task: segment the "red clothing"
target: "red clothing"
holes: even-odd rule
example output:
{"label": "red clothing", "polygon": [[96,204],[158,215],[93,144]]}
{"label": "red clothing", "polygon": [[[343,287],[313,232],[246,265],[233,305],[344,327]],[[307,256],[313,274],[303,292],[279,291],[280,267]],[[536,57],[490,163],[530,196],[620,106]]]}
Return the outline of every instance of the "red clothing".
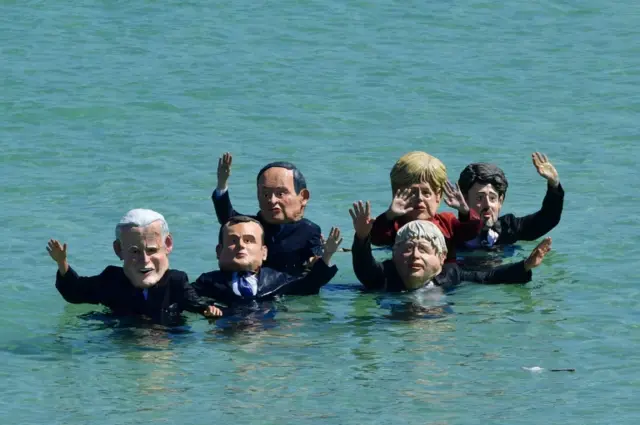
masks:
{"label": "red clothing", "polygon": [[[482,229],[483,224],[478,214],[471,210],[469,215],[466,219],[462,216],[460,221],[453,213],[448,212],[436,214],[432,219],[426,220],[434,223],[440,229],[444,236],[448,251],[447,262],[455,262],[456,256],[456,251],[455,247],[461,245],[465,242],[476,238]],[[387,218],[385,212],[375,219],[370,235],[372,245],[379,246],[391,246],[394,244],[397,231],[405,224],[409,221],[406,216],[402,216],[392,221]]]}

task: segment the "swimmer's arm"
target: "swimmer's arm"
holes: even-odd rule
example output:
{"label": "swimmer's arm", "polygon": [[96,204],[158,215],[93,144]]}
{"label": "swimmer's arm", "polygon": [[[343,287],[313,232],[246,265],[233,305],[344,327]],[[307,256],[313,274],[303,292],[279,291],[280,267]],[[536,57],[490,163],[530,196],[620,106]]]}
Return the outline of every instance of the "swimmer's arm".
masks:
{"label": "swimmer's arm", "polygon": [[508,224],[514,237],[514,241],[500,241],[500,243],[514,243],[519,240],[532,241],[537,239],[543,236],[553,229],[560,221],[563,209],[564,197],[564,191],[562,186],[559,182],[555,187],[550,183],[548,183],[546,193],[540,210],[532,214],[522,217],[513,217]]}
{"label": "swimmer's arm", "polygon": [[218,221],[221,225],[225,224],[231,217],[243,215],[234,209],[230,200],[229,191],[225,190],[223,194],[218,194],[217,188],[212,195],[212,199],[214,207]]}
{"label": "swimmer's arm", "polygon": [[179,288],[175,288],[180,292],[180,305],[182,310],[184,310],[195,313],[207,315],[207,312],[213,313],[216,309],[209,309],[209,305],[214,305],[197,294],[194,286],[190,284],[186,273],[181,273],[177,278],[177,282],[173,283]]}
{"label": "swimmer's arm", "polygon": [[87,277],[79,276],[72,267],[69,266],[65,274],[61,275],[59,271],[56,274],[56,288],[64,299],[70,303],[79,304],[83,303],[94,304],[100,304],[102,300],[104,288],[109,280],[110,271],[110,267],[107,268],[99,275]]}
{"label": "swimmer's arm", "polygon": [[317,225],[313,223],[309,223],[308,230],[307,245],[306,244],[307,251],[306,255],[313,259],[313,258],[317,257],[322,257],[324,250],[324,239],[321,232],[321,228]]}
{"label": "swimmer's arm", "polygon": [[294,277],[290,276],[286,284],[280,289],[277,292],[284,295],[313,295],[318,294],[321,288],[325,285],[330,282],[337,272],[338,270],[335,265],[331,266],[327,264],[323,258],[318,259],[320,260],[315,261],[311,269],[307,273],[300,277]]}
{"label": "swimmer's arm", "polygon": [[386,285],[386,278],[382,264],[376,261],[372,254],[370,237],[363,239],[358,238],[356,234],[352,246],[352,263],[355,274],[359,281],[368,289],[384,289]]}
{"label": "swimmer's arm", "polygon": [[525,260],[519,262],[500,266],[483,271],[468,271],[460,268],[460,280],[484,284],[523,284],[531,281],[532,276],[532,272],[525,267]]}

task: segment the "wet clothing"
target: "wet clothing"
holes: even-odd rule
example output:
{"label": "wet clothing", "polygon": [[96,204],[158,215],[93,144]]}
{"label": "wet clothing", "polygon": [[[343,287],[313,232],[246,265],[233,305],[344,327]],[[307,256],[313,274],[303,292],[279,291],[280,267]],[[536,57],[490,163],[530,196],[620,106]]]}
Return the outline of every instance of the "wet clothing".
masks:
{"label": "wet clothing", "polygon": [[543,201],[542,208],[535,213],[521,217],[517,217],[513,214],[509,214],[499,217],[493,227],[481,230],[477,238],[458,245],[458,249],[463,250],[476,249],[481,248],[490,249],[497,245],[504,245],[513,244],[520,240],[529,241],[535,240],[543,236],[554,228],[560,221],[563,209],[564,191],[560,183],[555,189],[552,185],[547,185],[547,191]]}
{"label": "wet clothing", "polygon": [[209,298],[229,306],[248,303],[253,301],[271,299],[280,295],[311,295],[318,294],[321,287],[328,283],[335,275],[337,271],[337,266],[327,266],[323,260],[319,259],[314,264],[309,272],[303,276],[295,276],[267,267],[262,267],[257,273],[246,273],[227,272],[218,270],[202,274],[192,285],[199,296]]}
{"label": "wet clothing", "polygon": [[[268,250],[268,256],[264,266],[289,274],[298,276],[309,270],[304,265],[314,256],[323,256],[323,244],[321,240],[321,228],[316,224],[304,218],[296,222],[278,225],[267,223],[259,213],[251,217],[257,219],[263,226],[265,234],[265,244]],[[219,224],[224,225],[232,216],[244,215],[233,209],[230,199],[228,190],[221,193],[214,189],[212,198]]]}
{"label": "wet clothing", "polygon": [[115,315],[144,315],[154,319],[161,319],[180,314],[184,310],[201,314],[209,305],[197,295],[193,288],[189,283],[187,274],[181,271],[169,269],[157,284],[147,289],[142,289],[134,287],[126,276],[122,267],[108,266],[99,275],[87,277],[80,277],[75,270],[70,267],[63,277],[56,272],[56,287],[61,295],[67,302],[77,304],[100,304],[110,308]]}
{"label": "wet clothing", "polygon": [[[408,291],[401,279],[392,260],[388,260],[381,262],[376,261],[373,257],[369,238],[361,240],[355,235],[352,247],[352,258],[354,271],[358,280],[369,290],[381,290],[389,292],[397,292]],[[532,276],[531,271],[525,271],[523,261],[517,263],[501,266],[484,271],[468,271],[461,268],[455,263],[445,263],[440,273],[424,286],[434,286],[441,287],[445,292],[452,289],[464,281],[488,284],[507,283],[526,283],[530,281]]]}
{"label": "wet clothing", "polygon": [[[447,247],[447,262],[455,262],[456,258],[456,247],[462,244],[466,241],[472,240],[478,236],[482,228],[482,222],[477,213],[472,211],[466,216],[461,216],[458,220],[453,213],[446,212],[436,214],[432,219],[428,220],[434,223],[442,231]],[[372,245],[379,246],[393,246],[397,232],[408,221],[404,215],[394,220],[389,220],[384,212],[376,218],[372,227],[370,236]]]}

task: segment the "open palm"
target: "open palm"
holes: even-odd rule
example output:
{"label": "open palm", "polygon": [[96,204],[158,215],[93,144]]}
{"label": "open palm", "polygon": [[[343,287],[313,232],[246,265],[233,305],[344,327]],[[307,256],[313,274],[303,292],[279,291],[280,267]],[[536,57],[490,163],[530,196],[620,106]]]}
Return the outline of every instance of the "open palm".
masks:
{"label": "open palm", "polygon": [[447,181],[444,186],[444,200],[446,204],[450,207],[455,209],[461,212],[465,213],[469,211],[469,209],[464,197],[457,184],[452,184],[451,182]]}
{"label": "open palm", "polygon": [[554,186],[558,185],[559,179],[558,172],[551,162],[548,160],[547,156],[538,152],[532,153],[532,161],[538,173]]}
{"label": "open palm", "polygon": [[232,156],[229,152],[225,152],[223,156],[219,158],[218,163],[217,172],[218,184],[218,188],[224,188],[227,186],[227,182],[231,173]]}
{"label": "open palm", "polygon": [[359,239],[363,239],[367,238],[371,230],[374,221],[371,217],[370,212],[370,203],[368,200],[366,204],[361,201],[356,202],[358,203],[353,203],[353,209],[349,209],[349,212],[352,219],[354,228],[356,235]]}
{"label": "open palm", "polygon": [[547,253],[551,250],[552,241],[550,237],[547,237],[536,246],[532,251],[530,255],[525,262],[525,269],[528,271],[539,266],[542,262]]}

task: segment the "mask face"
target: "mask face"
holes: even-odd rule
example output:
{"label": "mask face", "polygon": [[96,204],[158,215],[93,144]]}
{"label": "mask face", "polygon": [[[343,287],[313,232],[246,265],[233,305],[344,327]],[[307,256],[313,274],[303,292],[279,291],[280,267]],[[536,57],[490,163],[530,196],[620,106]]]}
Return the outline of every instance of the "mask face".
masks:
{"label": "mask face", "polygon": [[258,198],[261,214],[265,221],[272,224],[283,224],[297,221],[303,218],[305,207],[309,198],[309,193],[307,189],[303,189],[296,195],[293,172],[294,171],[278,167],[274,167],[268,169],[262,174],[258,183]]}
{"label": "mask face", "polygon": [[435,247],[429,240],[423,239],[413,239],[394,246],[393,260],[397,270],[407,289],[414,289],[422,287],[442,271],[442,267],[445,257],[442,253],[437,253]]}
{"label": "mask face", "polygon": [[433,190],[430,184],[425,182],[425,183],[414,184],[409,187],[413,196],[413,201],[412,205],[414,209],[406,215],[409,220],[429,220],[435,216],[439,207],[441,199],[441,196]]}
{"label": "mask face", "polygon": [[228,271],[243,271],[254,272],[258,270],[267,257],[267,247],[262,243],[263,231],[260,225],[254,222],[242,222],[227,227],[223,235],[222,245],[218,245],[217,250],[220,269]]}
{"label": "mask face", "polygon": [[490,184],[485,184],[475,183],[468,191],[466,199],[469,206],[472,209],[480,216],[483,221],[485,228],[489,228],[495,225],[499,217],[503,202],[504,197],[499,195],[495,188]]}
{"label": "mask face", "polygon": [[168,234],[163,241],[160,222],[154,222],[148,226],[125,228],[121,230],[120,239],[114,243],[118,255],[123,261],[123,268],[126,276],[135,287],[142,288],[150,288],[159,282],[169,268],[169,261],[168,256],[172,249],[172,238]]}

